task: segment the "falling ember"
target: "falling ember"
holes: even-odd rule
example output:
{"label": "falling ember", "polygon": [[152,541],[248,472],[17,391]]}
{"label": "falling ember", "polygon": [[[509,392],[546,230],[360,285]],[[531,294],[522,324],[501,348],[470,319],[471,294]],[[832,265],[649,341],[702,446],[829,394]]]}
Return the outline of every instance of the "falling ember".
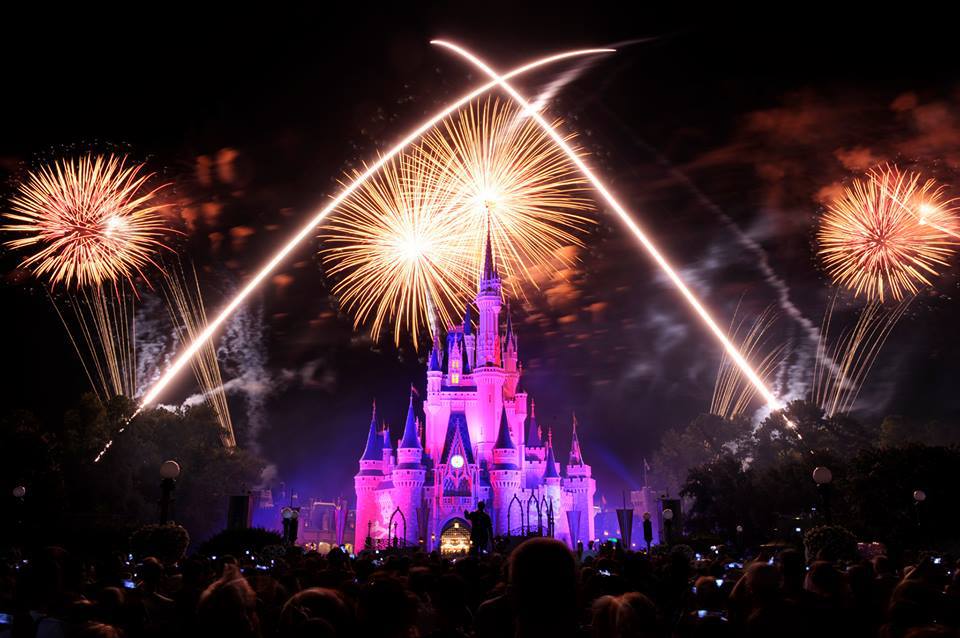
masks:
{"label": "falling ember", "polygon": [[917,293],[921,287],[932,285],[931,278],[937,276],[941,267],[948,265],[957,243],[957,221],[954,201],[945,197],[944,188],[931,179],[923,180],[919,173],[899,170],[894,165],[873,169],[862,179],[856,179],[829,205],[821,218],[817,236],[819,252],[827,271],[835,283],[852,290],[856,296],[864,295],[868,301],[883,301],[890,296],[899,302],[905,295]]}
{"label": "falling ember", "polygon": [[330,275],[338,280],[332,290],[343,306],[354,315],[356,326],[369,323],[372,337],[377,341],[387,323],[392,323],[394,341],[399,344],[402,330],[408,332],[416,345],[421,331],[426,328],[435,334],[433,312],[447,326],[469,295],[473,263],[472,246],[464,239],[462,226],[439,191],[428,186],[424,174],[415,167],[406,155],[387,163],[377,175],[367,181],[332,214],[320,233],[323,246],[320,253]]}
{"label": "falling ember", "polygon": [[[778,318],[771,306],[760,313],[742,336],[743,320],[736,322],[736,312],[730,328],[731,339],[739,344],[740,350],[747,359],[757,361],[756,368],[758,375],[767,380],[784,359],[786,349],[784,345],[768,347],[766,338],[769,331]],[[728,420],[736,419],[747,409],[757,392],[755,387],[749,383],[740,370],[732,364],[725,352],[721,359],[716,379],[709,412]]]}
{"label": "falling ember", "polygon": [[[492,98],[478,104],[472,103],[426,135],[412,155],[414,163],[426,175],[429,185],[448,201],[450,210],[456,212],[460,233],[466,233],[471,243],[470,255],[483,255],[488,230],[508,283],[520,295],[519,285],[524,282],[536,283],[532,270],[558,261],[569,261],[562,249],[572,245],[582,245],[580,235],[594,221],[584,214],[593,208],[592,201],[584,195],[589,185],[566,155],[535,122],[514,105]],[[481,260],[477,258],[473,268],[479,270]]]}
{"label": "falling ember", "polygon": [[[163,270],[165,285],[163,289],[171,319],[181,341],[186,342],[195,338],[205,324],[207,319],[198,278],[195,270],[188,276],[180,263],[175,264]],[[236,440],[216,350],[212,341],[207,341],[191,363],[204,398],[208,401],[218,421],[220,441],[227,450],[236,449]]]}
{"label": "falling ember", "polygon": [[130,280],[148,265],[155,265],[154,253],[164,246],[162,239],[169,231],[159,213],[163,206],[155,202],[156,189],[150,190],[145,186],[151,175],[143,174],[143,164],[128,164],[123,158],[88,155],[74,160],[62,160],[27,174],[11,201],[11,210],[2,215],[11,222],[0,229],[19,236],[5,243],[11,248],[33,250],[20,264],[38,276],[48,279],[52,285],[76,288]]}

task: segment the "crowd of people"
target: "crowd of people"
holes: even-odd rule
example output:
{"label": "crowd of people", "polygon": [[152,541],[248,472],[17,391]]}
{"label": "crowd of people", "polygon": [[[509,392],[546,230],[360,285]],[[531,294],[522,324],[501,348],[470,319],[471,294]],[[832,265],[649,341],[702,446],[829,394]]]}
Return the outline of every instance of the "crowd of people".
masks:
{"label": "crowd of people", "polygon": [[81,561],[59,548],[48,548],[28,558],[5,562],[0,577],[0,638],[208,636],[306,638],[355,636],[384,638],[525,637],[561,638],[572,637],[766,636],[915,638],[956,635],[960,620],[960,572],[947,557],[925,557],[901,568],[883,556],[845,564],[822,555],[809,562],[799,550],[787,549],[774,554],[760,553],[744,563],[720,550],[699,558],[681,550],[653,554],[625,552],[612,544],[580,556],[555,539],[536,538],[520,543],[511,553],[452,558],[426,553],[364,553],[354,557],[337,548],[326,555],[294,549],[262,566],[246,557],[192,557],[170,566],[150,557],[135,564],[132,571],[124,555],[110,561]]}

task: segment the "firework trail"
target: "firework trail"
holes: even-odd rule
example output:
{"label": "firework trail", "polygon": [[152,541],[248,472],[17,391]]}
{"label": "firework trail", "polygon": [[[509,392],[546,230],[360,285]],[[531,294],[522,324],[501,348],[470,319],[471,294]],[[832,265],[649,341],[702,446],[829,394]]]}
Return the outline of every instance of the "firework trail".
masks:
{"label": "firework trail", "polygon": [[426,175],[428,185],[448,201],[447,211],[455,215],[455,231],[468,239],[467,253],[475,258],[474,271],[479,272],[488,234],[507,282],[517,296],[522,295],[521,282],[537,283],[531,269],[555,262],[565,246],[583,245],[577,234],[595,222],[581,212],[593,209],[590,199],[583,196],[588,184],[567,157],[537,125],[511,104],[489,99],[480,104],[470,104],[425,136],[412,155],[414,168]]}
{"label": "firework trail", "polygon": [[[733,341],[739,344],[739,348],[745,358],[756,361],[759,355],[759,361],[756,365],[757,374],[766,380],[780,364],[784,356],[785,347],[783,345],[771,349],[766,347],[766,333],[776,322],[778,318],[772,307],[767,307],[753,322],[741,339],[741,333],[744,326],[744,319],[737,321],[735,312],[728,333]],[[709,412],[730,421],[742,414],[756,395],[756,388],[748,382],[737,367],[733,366],[728,356],[724,352],[719,365]],[[760,356],[763,349],[767,352]]]}
{"label": "firework trail", "polygon": [[642,246],[654,260],[725,349],[727,353],[770,406],[778,408],[782,406],[781,402],[771,391],[729,339],[713,318],[648,237],[606,187],[562,137],[506,80],[505,76],[501,76],[481,60],[461,47],[448,42],[436,40],[431,42],[457,53],[494,80],[522,109],[529,118],[533,119],[578,168],[581,172],[616,213]]}
{"label": "firework trail", "polygon": [[891,309],[876,301],[869,302],[860,312],[853,327],[843,331],[833,344],[828,341],[836,300],[835,295],[825,311],[821,333],[822,337],[818,351],[826,353],[831,361],[836,362],[836,370],[822,364],[819,356],[813,372],[811,398],[824,412],[827,417],[850,412],[855,404],[864,383],[890,333],[904,314],[915,297],[906,297]]}
{"label": "firework trail", "polygon": [[869,171],[865,179],[856,179],[835,199],[830,203],[821,218],[817,236],[820,254],[828,273],[836,284],[851,289],[855,296],[864,295],[869,302],[878,301],[882,303],[888,296],[900,302],[906,295],[916,294],[922,286],[931,286],[930,278],[938,275],[938,268],[949,265],[949,259],[955,251],[957,222],[954,201],[945,198],[944,189],[933,180],[922,180],[919,173],[902,171],[890,165]]}
{"label": "firework trail", "polygon": [[[170,317],[179,341],[186,342],[195,338],[206,323],[207,319],[198,279],[194,268],[189,279],[179,262],[164,269],[165,285],[163,289]],[[222,379],[217,353],[212,342],[208,340],[191,363],[192,367],[204,398],[210,404],[218,420],[220,439],[225,448],[229,450],[236,447],[236,440]]]}
{"label": "firework trail", "polygon": [[437,316],[448,326],[469,296],[473,267],[471,248],[465,240],[462,224],[451,207],[455,202],[429,184],[427,177],[407,155],[388,162],[377,175],[366,181],[331,216],[320,232],[323,247],[320,255],[331,276],[339,279],[331,289],[346,309],[353,314],[355,327],[370,322],[372,338],[378,341],[385,324],[393,322],[393,339],[399,345],[402,331],[409,332],[417,348],[422,329],[427,328],[435,337]]}
{"label": "firework trail", "polygon": [[2,216],[11,221],[0,229],[20,236],[5,243],[13,249],[29,249],[33,251],[20,263],[22,267],[49,281],[52,286],[62,285],[68,288],[95,286],[144,275],[144,267],[155,264],[154,254],[165,246],[161,240],[169,231],[159,213],[163,206],[154,202],[158,189],[148,190],[145,185],[152,175],[142,174],[143,164],[128,164],[122,158],[87,155],[76,160],[62,160],[28,173],[11,200],[11,210]]}
{"label": "firework trail", "polygon": [[[474,99],[497,86],[498,81],[491,81],[465,95],[424,122],[385,154],[339,193],[320,211],[298,230],[232,299],[206,327],[200,335],[178,356],[167,370],[142,398],[138,411],[153,402],[200,348],[259,285],[302,241],[312,234],[315,228],[325,219],[327,215],[347,198],[366,180],[373,176],[383,166],[443,119]],[[553,62],[580,56],[614,52],[609,49],[584,49],[549,56],[524,65],[505,74],[504,78],[512,78]],[[97,457],[101,458],[110,445],[109,441]]]}

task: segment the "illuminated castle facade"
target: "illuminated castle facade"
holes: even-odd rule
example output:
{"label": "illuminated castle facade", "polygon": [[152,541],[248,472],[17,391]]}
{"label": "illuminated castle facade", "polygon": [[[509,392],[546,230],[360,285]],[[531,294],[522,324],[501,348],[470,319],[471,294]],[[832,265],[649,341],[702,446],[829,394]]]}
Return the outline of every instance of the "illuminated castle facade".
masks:
{"label": "illuminated castle facade", "polygon": [[474,510],[482,500],[492,520],[495,536],[534,534],[552,535],[574,546],[594,538],[593,502],[596,489],[590,466],[584,462],[574,420],[568,463],[561,468],[552,444],[552,432],[542,432],[536,421],[533,401],[518,387],[522,372],[518,356],[518,341],[508,314],[501,333],[502,288],[488,239],[476,302],[479,318],[476,335],[468,307],[462,326],[449,329],[444,347],[435,341],[428,364],[422,426],[411,397],[402,437],[395,448],[387,429],[379,429],[374,411],[356,479],[356,548],[371,542],[377,547],[390,544],[413,545],[455,553],[468,547],[469,524],[464,518],[464,510]]}

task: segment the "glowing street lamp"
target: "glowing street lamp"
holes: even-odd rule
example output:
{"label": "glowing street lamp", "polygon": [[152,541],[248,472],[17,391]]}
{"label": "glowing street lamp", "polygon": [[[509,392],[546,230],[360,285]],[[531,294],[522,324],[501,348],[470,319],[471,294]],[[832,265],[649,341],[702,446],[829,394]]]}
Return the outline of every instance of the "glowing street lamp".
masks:
{"label": "glowing street lamp", "polygon": [[812,477],[817,487],[822,502],[824,517],[827,524],[832,522],[830,507],[830,485],[833,478],[831,470],[824,466],[818,466],[813,470]]}
{"label": "glowing street lamp", "polygon": [[168,522],[170,506],[177,479],[181,472],[181,467],[176,461],[168,460],[161,464],[159,472],[161,479],[161,492],[159,521],[162,526]]}

